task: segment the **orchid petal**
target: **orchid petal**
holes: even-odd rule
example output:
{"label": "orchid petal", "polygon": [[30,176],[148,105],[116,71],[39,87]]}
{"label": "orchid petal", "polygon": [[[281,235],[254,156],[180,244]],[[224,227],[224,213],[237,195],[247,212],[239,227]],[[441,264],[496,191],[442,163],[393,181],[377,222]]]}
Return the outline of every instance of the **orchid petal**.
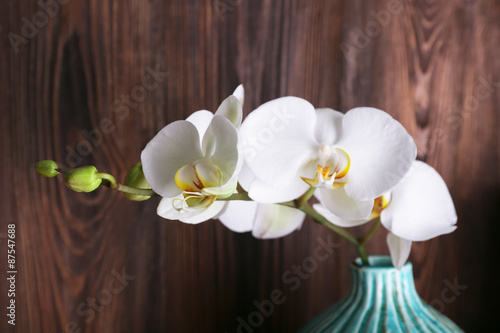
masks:
{"label": "orchid petal", "polygon": [[183,210],[179,210],[174,208],[175,201],[181,202],[184,196],[180,195],[175,197],[169,198],[163,198],[158,206],[157,210],[157,214],[162,217],[166,219],[173,220],[178,220],[185,223],[194,224],[200,223],[214,218],[223,210],[227,202],[221,201],[216,201],[204,209],[196,209],[187,211]]}
{"label": "orchid petal", "polygon": [[225,208],[222,212],[218,218],[226,227],[235,232],[247,232],[253,229],[255,215],[258,207],[258,203],[250,201],[229,201]]}
{"label": "orchid petal", "polygon": [[214,116],[215,115],[211,112],[207,110],[202,110],[194,112],[185,120],[190,122],[197,128],[200,138],[200,142],[203,137],[210,123]]}
{"label": "orchid petal", "polygon": [[381,222],[386,228],[396,235],[403,238],[414,241],[424,241],[440,235],[450,233],[456,229],[457,217],[453,202],[447,187],[444,181],[438,173],[430,166],[420,161],[415,161],[413,169],[408,174],[392,191],[392,196],[390,204],[381,212]]}
{"label": "orchid petal", "polygon": [[239,138],[237,129],[227,118],[217,115],[213,119],[207,131],[213,133],[213,152],[211,155],[211,159],[221,170],[223,174],[222,184],[232,181],[241,169],[243,162],[243,157],[239,147]]}
{"label": "orchid petal", "polygon": [[241,132],[246,162],[256,177],[271,186],[283,187],[283,184],[289,184],[297,179],[299,170],[318,145],[314,137],[314,129],[316,118],[314,107],[308,101],[295,97],[282,97],[264,104],[248,115],[241,128]]}
{"label": "orchid petal", "polygon": [[203,155],[209,157],[213,154],[215,147],[215,142],[214,133],[212,128],[213,127],[209,125],[205,132],[203,137],[202,140],[202,149]]}
{"label": "orchid petal", "polygon": [[204,162],[197,163],[194,167],[195,171],[196,171],[196,175],[199,180],[204,188],[211,187],[217,187],[221,185],[221,179],[220,170],[213,164],[209,162],[204,161]]}
{"label": "orchid petal", "polygon": [[316,118],[315,131],[314,131],[317,142],[323,145],[331,145],[336,142],[340,138],[342,131],[342,119],[344,114],[338,111],[328,108],[320,108],[316,110]]}
{"label": "orchid petal", "polygon": [[281,205],[277,205],[273,204],[269,205],[263,204],[259,204],[257,210],[252,234],[254,237],[262,239],[270,239],[282,237],[287,235],[301,227],[305,216],[303,212],[297,209]]}
{"label": "orchid petal", "polygon": [[342,219],[333,214],[333,213],[321,204],[314,204],[313,207],[318,213],[324,217],[330,222],[335,225],[342,227],[353,227],[361,225],[366,223],[370,220],[366,219],[358,220],[348,220]]}
{"label": "orchid petal", "polygon": [[241,124],[243,116],[242,105],[239,100],[237,96],[231,95],[224,100],[219,107],[215,114],[216,115],[220,115],[226,117],[235,127],[239,128]]}
{"label": "orchid petal", "polygon": [[349,172],[349,181],[345,186],[345,190],[348,196],[363,201],[372,200],[388,191],[400,181],[409,170],[416,156],[416,146],[413,140],[401,124],[385,112],[374,108],[363,107],[350,110],[343,116],[342,131],[342,137],[336,146],[346,151],[351,160]]}
{"label": "orchid petal", "polygon": [[232,95],[236,96],[237,97],[239,101],[242,106],[244,105],[244,97],[245,93],[244,92],[244,88],[242,84],[240,84],[235,90]]}
{"label": "orchid petal", "polygon": [[213,155],[210,159],[222,170],[222,185],[217,187],[209,187],[202,189],[202,193],[209,195],[216,195],[222,198],[229,197],[236,189],[238,182],[238,175],[243,165],[244,159],[239,143],[239,136],[236,129],[229,120],[222,116],[216,115],[213,120],[206,133],[213,133]]}
{"label": "orchid petal", "polygon": [[[182,206],[185,211],[202,211],[206,209],[213,204],[216,199],[216,196],[210,195],[212,196],[201,195],[197,192],[187,196],[183,202]],[[184,192],[183,195],[185,195],[190,192]]]}
{"label": "orchid petal", "polygon": [[141,158],[144,174],[147,182],[156,193],[163,197],[174,197],[182,192],[175,183],[175,175],[181,167],[202,157],[202,153],[200,147],[200,140],[197,128],[191,122],[183,121],[176,121],[163,128],[147,145],[141,154]]}
{"label": "orchid petal", "polygon": [[242,188],[248,192],[250,198],[261,203],[269,204],[274,203],[280,203],[290,201],[296,199],[306,192],[309,186],[301,180],[297,180],[287,187],[281,188],[272,187],[257,179],[245,162],[237,180],[242,187]]}
{"label": "orchid petal", "polygon": [[258,179],[255,179],[251,185],[248,192],[250,198],[261,203],[271,204],[272,203],[278,203],[285,202],[293,200],[297,198],[307,191],[310,187],[304,181],[299,178],[298,179],[286,185],[289,186],[281,188],[276,187],[272,187]]}
{"label": "orchid petal", "polygon": [[186,164],[178,170],[175,176],[175,181],[179,189],[183,191],[193,192],[197,192],[202,188],[202,184],[199,180],[197,176],[196,170],[192,164]]}
{"label": "orchid petal", "polygon": [[392,261],[394,266],[399,270],[403,267],[409,256],[411,249],[412,242],[408,240],[399,237],[391,233],[388,233],[387,238],[387,243],[389,248]]}
{"label": "orchid petal", "polygon": [[174,208],[174,201],[177,200],[179,202],[183,200],[182,194],[175,197],[167,198],[162,198],[157,208],[157,214],[163,218],[171,220],[179,220],[180,218],[184,218],[196,215],[200,213],[200,211],[184,211],[182,212]]}
{"label": "orchid petal", "polygon": [[[257,202],[266,204],[279,203],[290,201],[296,199],[306,192],[311,187],[300,178],[295,179],[289,183],[280,185],[282,187],[277,187],[271,186],[256,178],[255,176],[246,163],[245,163],[241,172],[240,173],[239,181],[241,186],[248,192],[250,198]],[[314,165],[310,163],[302,167],[299,172],[299,176],[303,174],[310,174],[314,173]]]}
{"label": "orchid petal", "polygon": [[374,204],[374,200],[362,201],[354,199],[348,196],[345,190],[346,186],[336,189],[320,189],[320,195],[322,200],[322,204],[330,211],[339,218],[347,220],[363,220],[369,217]]}
{"label": "orchid petal", "polygon": [[350,168],[351,161],[349,156],[346,152],[341,149],[337,148],[336,150],[338,158],[339,158],[339,162],[337,174],[335,175],[335,179],[339,180],[339,182],[342,182],[343,177],[347,175]]}
{"label": "orchid petal", "polygon": [[205,195],[214,195],[219,197],[220,198],[226,198],[232,195],[235,191],[237,187],[238,181],[239,180],[235,179],[231,181],[230,181],[223,185],[218,187],[210,187],[204,188],[200,191]]}
{"label": "orchid petal", "polygon": [[256,179],[255,175],[253,173],[249,168],[247,163],[244,163],[238,177],[238,181],[241,186],[244,190],[248,192],[250,187],[252,184]]}
{"label": "orchid petal", "polygon": [[227,203],[226,201],[215,201],[207,208],[203,210],[198,211],[198,214],[186,216],[179,219],[182,222],[192,224],[197,224],[211,219],[215,219],[218,214],[222,211]]}

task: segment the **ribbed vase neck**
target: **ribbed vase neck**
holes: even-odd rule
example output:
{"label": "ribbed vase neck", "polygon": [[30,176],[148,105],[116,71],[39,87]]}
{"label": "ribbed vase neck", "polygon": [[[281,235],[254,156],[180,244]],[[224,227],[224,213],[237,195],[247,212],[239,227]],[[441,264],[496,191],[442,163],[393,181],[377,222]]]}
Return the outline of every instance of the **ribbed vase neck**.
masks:
{"label": "ribbed vase neck", "polygon": [[362,295],[358,296],[367,296],[371,299],[384,298],[388,297],[388,294],[403,295],[413,294],[417,296],[414,284],[412,265],[411,263],[407,263],[399,270],[394,267],[389,256],[369,256],[370,266],[360,266],[358,260],[350,266],[351,274],[351,291]]}

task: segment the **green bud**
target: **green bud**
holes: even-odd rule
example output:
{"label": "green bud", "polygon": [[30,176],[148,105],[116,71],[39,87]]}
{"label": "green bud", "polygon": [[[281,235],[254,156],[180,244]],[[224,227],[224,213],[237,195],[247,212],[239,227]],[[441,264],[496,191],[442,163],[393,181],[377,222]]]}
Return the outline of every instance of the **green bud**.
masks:
{"label": "green bud", "polygon": [[[130,168],[126,176],[124,184],[131,187],[142,189],[151,189],[145,178],[142,168],[142,163],[138,162]],[[150,198],[150,196],[145,196],[127,193],[124,193],[124,195],[127,199],[135,201],[142,201],[146,200]]]}
{"label": "green bud", "polygon": [[97,175],[98,173],[97,169],[93,166],[84,166],[72,170],[67,173],[64,177],[64,181],[67,187],[74,191],[79,192],[91,192],[98,188],[102,181],[102,179]]}
{"label": "green bud", "polygon": [[37,162],[35,166],[36,172],[41,175],[48,178],[56,176],[59,172],[57,171],[58,167],[57,163],[51,160],[44,160]]}

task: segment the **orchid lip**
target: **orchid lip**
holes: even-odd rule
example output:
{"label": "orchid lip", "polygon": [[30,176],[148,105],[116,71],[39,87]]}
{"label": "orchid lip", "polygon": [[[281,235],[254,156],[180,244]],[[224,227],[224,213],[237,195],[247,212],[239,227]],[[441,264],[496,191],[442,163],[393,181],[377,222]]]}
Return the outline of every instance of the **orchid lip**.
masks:
{"label": "orchid lip", "polygon": [[177,185],[182,191],[193,192],[201,192],[203,188],[220,186],[222,181],[222,172],[219,167],[209,161],[203,160],[192,162],[181,167],[175,174],[175,181]]}
{"label": "orchid lip", "polygon": [[221,186],[223,175],[221,170],[209,160],[203,159],[182,166],[175,174],[175,181],[179,189],[183,191],[183,199],[179,198],[175,199],[172,203],[174,209],[181,211],[200,210],[208,208],[216,199],[217,195],[206,195],[203,189]]}
{"label": "orchid lip", "polygon": [[188,192],[183,192],[183,199],[177,198],[172,201],[172,205],[174,209],[180,212],[187,211],[196,211],[203,210],[207,208],[216,200],[217,196],[206,196],[196,192],[192,193]]}

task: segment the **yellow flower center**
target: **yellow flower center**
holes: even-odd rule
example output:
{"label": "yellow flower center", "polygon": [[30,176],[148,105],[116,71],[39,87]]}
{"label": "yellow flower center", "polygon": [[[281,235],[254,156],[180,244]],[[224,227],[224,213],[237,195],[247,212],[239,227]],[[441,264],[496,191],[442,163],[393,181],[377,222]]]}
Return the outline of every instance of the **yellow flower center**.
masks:
{"label": "yellow flower center", "polygon": [[198,210],[205,209],[213,203],[217,197],[216,195],[206,195],[201,193],[204,188],[221,186],[222,180],[222,171],[214,164],[209,161],[205,160],[187,164],[182,167],[176,172],[175,179],[176,184],[183,192],[183,199],[174,199],[173,206],[177,211],[186,210]]}
{"label": "yellow flower center", "polygon": [[304,181],[312,187],[320,187],[337,189],[347,184],[347,179],[344,178],[348,173],[350,166],[350,157],[344,150],[337,148],[332,152],[330,146],[321,146],[319,153],[319,164],[317,165],[317,169],[314,174],[314,178],[301,177]]}
{"label": "yellow flower center", "polygon": [[187,164],[180,168],[175,175],[175,180],[177,185],[182,191],[191,192],[200,192],[203,188],[220,186],[222,181],[222,171],[214,164],[208,161],[201,161]]}

